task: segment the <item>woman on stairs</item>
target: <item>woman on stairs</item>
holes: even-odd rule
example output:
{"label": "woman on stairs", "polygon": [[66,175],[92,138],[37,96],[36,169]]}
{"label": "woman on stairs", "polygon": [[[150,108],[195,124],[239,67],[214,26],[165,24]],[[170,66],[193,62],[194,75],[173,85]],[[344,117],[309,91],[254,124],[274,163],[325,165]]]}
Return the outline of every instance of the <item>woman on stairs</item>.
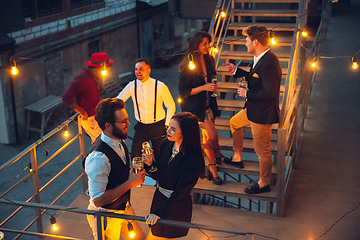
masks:
{"label": "woman on stairs", "polygon": [[[184,59],[181,63],[179,69],[180,73],[179,90],[181,100],[180,104],[182,111],[187,111],[196,115],[200,120],[199,124],[202,131],[202,139],[203,147],[209,163],[209,171],[207,171],[208,180],[212,180],[215,185],[222,185],[222,180],[217,173],[216,163],[221,164],[221,155],[219,147],[217,131],[214,124],[215,117],[219,115],[216,99],[212,94],[218,88],[217,84],[211,82],[216,75],[214,58],[209,54],[210,44],[212,40],[211,36],[205,32],[197,32],[190,38],[188,48]],[[196,69],[189,69],[189,62],[193,60]]]}

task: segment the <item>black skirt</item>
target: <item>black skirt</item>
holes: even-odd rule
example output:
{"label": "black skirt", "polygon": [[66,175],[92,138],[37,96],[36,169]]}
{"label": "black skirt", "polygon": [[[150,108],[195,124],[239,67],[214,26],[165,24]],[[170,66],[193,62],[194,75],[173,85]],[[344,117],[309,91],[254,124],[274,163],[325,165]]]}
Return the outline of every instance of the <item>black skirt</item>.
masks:
{"label": "black skirt", "polygon": [[[191,222],[192,210],[192,201],[190,195],[183,200],[177,203],[172,212],[168,215],[167,220],[172,220],[186,222]],[[157,223],[151,227],[151,231],[154,236],[169,238],[176,238],[186,236],[190,228],[185,228],[166,225]],[[154,213],[154,211],[164,204],[167,199],[163,194],[156,190],[154,194],[152,203],[150,213]]]}

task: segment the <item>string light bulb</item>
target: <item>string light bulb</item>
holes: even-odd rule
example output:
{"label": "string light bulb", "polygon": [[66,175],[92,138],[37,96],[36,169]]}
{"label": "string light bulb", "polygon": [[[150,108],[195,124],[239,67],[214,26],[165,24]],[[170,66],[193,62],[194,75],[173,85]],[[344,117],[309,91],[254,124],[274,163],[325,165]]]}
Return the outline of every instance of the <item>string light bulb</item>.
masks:
{"label": "string light bulb", "polygon": [[302,30],[301,33],[303,37],[307,37],[307,32],[304,30]]}
{"label": "string light bulb", "polygon": [[106,65],[103,61],[101,64],[102,71],[101,72],[103,76],[107,76],[108,72],[107,74]]}
{"label": "string light bulb", "polygon": [[31,161],[28,166],[29,168],[30,173],[33,172],[31,164]]}
{"label": "string light bulb", "polygon": [[190,70],[194,70],[195,69],[195,65],[193,60],[193,56],[190,52],[188,55],[189,66],[188,64],[188,66]]}
{"label": "string light bulb", "polygon": [[177,103],[180,103],[182,102],[182,99],[180,98],[179,97],[177,101],[179,102]]}
{"label": "string light bulb", "polygon": [[223,10],[221,10],[220,15],[223,19],[226,15],[225,11]]}
{"label": "string light bulb", "polygon": [[274,32],[270,30],[269,33],[270,38],[270,42],[273,46],[274,45],[277,43],[276,41]]}
{"label": "string light bulb", "polygon": [[358,69],[358,65],[356,56],[353,56],[352,61],[352,68],[354,69]]}
{"label": "string light bulb", "polygon": [[70,136],[69,135],[68,125],[65,126],[64,136],[66,137]]}
{"label": "string light bulb", "polygon": [[135,234],[133,226],[130,221],[129,223],[128,221],[128,225],[127,225],[130,238],[134,238],[135,236]]}
{"label": "string light bulb", "polygon": [[50,221],[51,223],[51,228],[54,232],[55,231],[59,230],[59,227],[57,223],[56,224],[56,220],[55,217],[51,215]]}
{"label": "string light bulb", "polygon": [[11,62],[11,74],[13,75],[17,75],[19,72],[17,68],[16,69],[16,64],[15,60],[11,58],[10,60]]}
{"label": "string light bulb", "polygon": [[311,66],[314,68],[318,67],[317,66],[317,62],[315,57],[311,63]]}

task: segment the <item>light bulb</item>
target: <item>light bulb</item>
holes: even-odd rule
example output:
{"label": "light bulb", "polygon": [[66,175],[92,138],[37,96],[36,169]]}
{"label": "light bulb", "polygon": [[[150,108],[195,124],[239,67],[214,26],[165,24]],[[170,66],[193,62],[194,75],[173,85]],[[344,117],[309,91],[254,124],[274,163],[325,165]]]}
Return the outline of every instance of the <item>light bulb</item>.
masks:
{"label": "light bulb", "polygon": [[355,55],[352,59],[352,67],[353,69],[357,69],[358,67],[357,59]]}
{"label": "light bulb", "polygon": [[306,31],[302,31],[301,33],[303,37],[306,37],[307,36],[307,32]]}
{"label": "light bulb", "polygon": [[181,103],[182,102],[181,98],[178,98],[178,103]]}
{"label": "light bulb", "polygon": [[104,63],[105,62],[101,63],[102,72],[101,70],[102,76],[107,76],[106,64]]}
{"label": "light bulb", "polygon": [[188,64],[188,66],[190,70],[191,70],[195,69],[195,65],[193,60],[193,56],[190,52],[188,55],[189,66]]}
{"label": "light bulb", "polygon": [[225,11],[221,11],[220,16],[221,14],[221,16],[223,19],[226,15]]}
{"label": "light bulb", "polygon": [[69,135],[68,125],[67,124],[65,128],[64,135],[66,137],[70,136]]}
{"label": "light bulb", "polygon": [[277,44],[276,43],[275,35],[273,31],[269,31],[270,43],[273,45]]}
{"label": "light bulb", "polygon": [[191,70],[195,69],[195,65],[193,61],[189,61],[189,69]]}
{"label": "light bulb", "polygon": [[51,228],[54,232],[55,231],[59,230],[59,227],[57,223],[56,224],[56,220],[54,216],[51,216],[50,220],[51,224]]}
{"label": "light bulb", "polygon": [[311,64],[312,67],[315,68],[317,68],[315,67],[317,66],[316,59],[314,59]]}
{"label": "light bulb", "polygon": [[12,65],[11,70],[12,75],[17,75],[19,71],[18,70],[16,67],[17,66],[13,66]]}
{"label": "light bulb", "polygon": [[131,238],[135,237],[135,233],[133,228],[133,224],[132,226],[131,222],[128,222],[128,225],[127,225],[129,233],[130,238]]}

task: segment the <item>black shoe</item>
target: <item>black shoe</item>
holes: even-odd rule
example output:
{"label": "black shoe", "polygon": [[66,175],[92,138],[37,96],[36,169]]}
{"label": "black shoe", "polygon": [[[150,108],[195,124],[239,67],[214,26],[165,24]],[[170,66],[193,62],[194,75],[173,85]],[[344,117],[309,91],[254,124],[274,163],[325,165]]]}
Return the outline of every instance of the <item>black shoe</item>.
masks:
{"label": "black shoe", "polygon": [[270,192],[271,191],[270,186],[269,184],[264,187],[260,188],[258,183],[255,184],[244,189],[245,193],[252,194],[257,194],[266,192]]}
{"label": "black shoe", "polygon": [[216,159],[216,164],[221,164],[222,160],[222,157],[221,156],[219,157],[214,158]]}
{"label": "black shoe", "polygon": [[212,179],[213,184],[217,185],[221,185],[222,183],[222,179],[219,177],[214,178],[213,175],[210,170],[207,170],[207,180],[211,181]]}
{"label": "black shoe", "polygon": [[239,162],[232,161],[232,157],[230,158],[224,158],[223,162],[226,164],[236,166],[234,167],[240,168],[244,168],[244,164],[243,161],[239,161]]}

